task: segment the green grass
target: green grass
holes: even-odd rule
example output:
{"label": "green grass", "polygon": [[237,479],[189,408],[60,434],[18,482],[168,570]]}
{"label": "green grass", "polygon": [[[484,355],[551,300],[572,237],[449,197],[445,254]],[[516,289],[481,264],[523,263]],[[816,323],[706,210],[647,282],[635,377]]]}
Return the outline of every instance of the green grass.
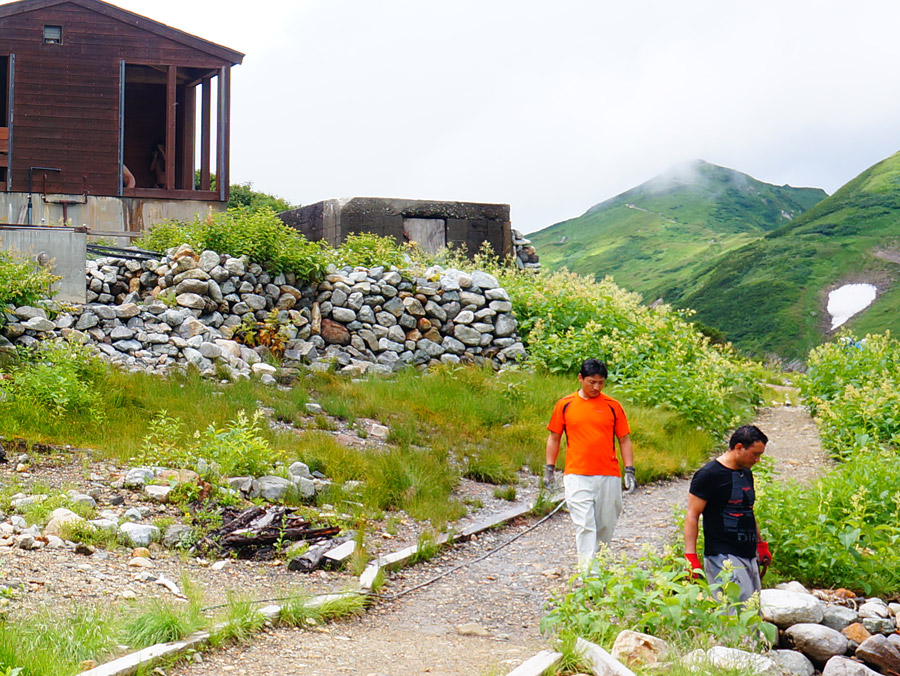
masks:
{"label": "green grass", "polygon": [[[13,398],[12,405],[0,406],[0,435],[95,449],[97,456],[128,464],[143,463],[176,467],[194,467],[198,457],[218,464],[225,475],[275,473],[275,464],[302,460],[335,482],[321,498],[350,514],[373,514],[400,508],[440,529],[466,512],[465,505],[450,498],[461,475],[503,486],[514,484],[523,465],[537,475],[543,466],[547,423],[554,401],[578,387],[574,377],[522,371],[496,372],[474,367],[444,367],[425,374],[411,370],[390,377],[352,381],[329,374],[307,378],[292,390],[284,391],[244,380],[225,385],[204,380],[192,371],[164,379],[147,374],[130,374],[94,363],[79,376],[73,366],[70,378],[97,395],[96,408],[105,414],[87,421],[78,411],[60,410],[56,415]],[[671,411],[648,409],[623,401],[634,431],[638,479],[647,481],[689,471],[702,461],[712,441]],[[261,406],[274,410],[278,419],[300,421],[308,400],[320,401],[332,427],[335,415],[348,423],[361,418],[374,418],[390,427],[390,447],[350,447],[340,444],[334,435],[315,429],[288,431],[271,428],[257,413]],[[42,522],[55,506],[70,506],[63,498],[52,498],[30,508],[32,521]],[[58,382],[36,379],[33,386],[53,402]],[[345,495],[339,486],[349,480],[362,482],[358,490]]]}
{"label": "green grass", "polygon": [[213,645],[219,645],[227,641],[244,642],[263,627],[266,621],[265,616],[260,613],[258,604],[253,602],[250,596],[245,593],[230,591],[227,594],[227,599],[225,612],[215,620],[216,628],[210,636],[210,640]]}

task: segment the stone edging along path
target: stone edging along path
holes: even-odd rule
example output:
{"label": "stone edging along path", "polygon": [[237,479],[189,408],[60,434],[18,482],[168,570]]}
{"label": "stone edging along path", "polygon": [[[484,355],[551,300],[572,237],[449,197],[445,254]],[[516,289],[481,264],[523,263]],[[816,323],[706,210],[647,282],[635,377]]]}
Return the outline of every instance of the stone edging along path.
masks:
{"label": "stone edging along path", "polygon": [[[141,667],[151,667],[160,661],[173,658],[190,650],[202,649],[209,644],[211,633],[207,631],[198,631],[178,641],[153,645],[82,672],[80,676],[131,676]],[[314,608],[333,600],[371,594],[376,580],[382,570],[392,570],[404,566],[414,558],[418,551],[418,546],[414,545],[379,557],[369,565],[359,577],[359,590],[318,596],[307,603],[308,607]],[[435,539],[435,544],[441,546],[465,539],[525,515],[534,509],[535,503],[519,505],[468,527],[456,533],[443,533]],[[280,616],[282,607],[278,605],[268,605],[259,610],[267,621],[276,621]],[[564,494],[558,493],[550,498],[549,504],[557,505],[564,500]]]}

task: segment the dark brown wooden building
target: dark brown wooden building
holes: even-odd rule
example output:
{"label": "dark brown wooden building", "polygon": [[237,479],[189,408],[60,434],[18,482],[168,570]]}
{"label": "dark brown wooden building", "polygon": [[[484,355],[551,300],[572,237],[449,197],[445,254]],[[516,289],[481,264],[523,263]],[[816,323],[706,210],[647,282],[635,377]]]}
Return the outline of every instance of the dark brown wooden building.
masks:
{"label": "dark brown wooden building", "polygon": [[[50,193],[72,195],[71,205],[95,196],[142,200],[197,200],[222,203],[228,200],[230,68],[242,62],[243,54],[98,0],[21,0],[0,6],[0,189],[9,193]],[[218,189],[210,190],[210,175],[216,173]],[[129,172],[134,176],[135,187],[128,187]],[[0,211],[0,222],[8,220]]]}

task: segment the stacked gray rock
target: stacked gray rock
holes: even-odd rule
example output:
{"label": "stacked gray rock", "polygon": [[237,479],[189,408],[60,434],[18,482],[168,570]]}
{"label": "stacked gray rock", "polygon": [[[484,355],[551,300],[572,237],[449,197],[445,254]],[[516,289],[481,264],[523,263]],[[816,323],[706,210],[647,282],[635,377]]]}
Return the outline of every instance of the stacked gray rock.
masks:
{"label": "stacked gray rock", "polygon": [[526,238],[519,230],[512,229],[513,245],[515,264],[519,269],[538,269],[542,266],[539,261],[539,257],[530,239]]}
{"label": "stacked gray rock", "polygon": [[317,286],[304,285],[291,274],[272,274],[243,258],[235,258],[209,251],[197,255],[186,245],[169,251],[163,259],[142,261],[107,258],[87,262],[88,304],[78,306],[19,307],[6,315],[2,344],[32,345],[54,336],[95,345],[109,360],[131,370],[164,370],[193,363],[206,376],[225,372],[231,377],[248,377],[254,373],[273,382],[276,368],[263,361],[271,355],[266,347],[252,349],[233,340],[235,329],[248,320],[265,321],[274,316],[285,340],[285,365],[313,364],[326,369],[333,364],[348,372],[389,371],[405,366],[465,361],[503,363],[522,359],[527,355],[517,336],[517,326],[507,294],[490,274],[431,268],[422,277],[392,268],[330,268],[330,274]]}
{"label": "stacked gray rock", "polygon": [[900,635],[896,634],[900,612],[900,604],[886,604],[882,599],[872,598],[857,606],[855,599],[852,606],[827,604],[806,590],[795,581],[781,588],[762,590],[759,609],[763,618],[779,627],[785,645],[806,656],[811,662],[809,673],[813,664],[824,669],[824,674],[860,673],[894,673],[900,669]]}
{"label": "stacked gray rock", "polygon": [[284,356],[291,359],[316,358],[324,348],[326,356],[334,358],[343,368],[365,370],[367,364],[375,363],[382,371],[410,365],[492,361],[502,363],[524,359],[526,353],[517,335],[517,324],[509,297],[492,275],[482,272],[467,273],[435,266],[426,270],[422,276],[407,276],[399,271],[380,268],[346,268],[332,272],[318,286],[316,300],[312,307],[312,338]]}

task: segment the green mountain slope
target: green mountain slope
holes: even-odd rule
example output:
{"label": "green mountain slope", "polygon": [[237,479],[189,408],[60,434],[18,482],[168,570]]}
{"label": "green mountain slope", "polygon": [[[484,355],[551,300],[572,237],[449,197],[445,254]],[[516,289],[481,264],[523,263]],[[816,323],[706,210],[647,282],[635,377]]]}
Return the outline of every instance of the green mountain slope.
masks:
{"label": "green mountain slope", "polygon": [[801,357],[831,334],[830,319],[826,309],[828,291],[846,283],[863,282],[877,286],[878,299],[868,308],[845,325],[858,333],[900,331],[900,214],[900,152],[860,174],[830,197],[809,209],[794,221],[719,259],[692,281],[671,287],[663,296],[678,305],[696,309],[698,320],[721,330],[738,346],[758,353],[773,352],[786,357]]}
{"label": "green mountain slope", "polygon": [[680,166],[637,187],[593,207],[580,217],[562,222],[530,235],[544,266],[550,269],[565,267],[573,271],[598,276],[612,275],[618,284],[652,299],[663,290],[682,287],[697,276],[710,259],[744,245],[784,225],[826,197],[826,193],[820,189],[780,187],[760,182],[745,174],[697,160]]}

